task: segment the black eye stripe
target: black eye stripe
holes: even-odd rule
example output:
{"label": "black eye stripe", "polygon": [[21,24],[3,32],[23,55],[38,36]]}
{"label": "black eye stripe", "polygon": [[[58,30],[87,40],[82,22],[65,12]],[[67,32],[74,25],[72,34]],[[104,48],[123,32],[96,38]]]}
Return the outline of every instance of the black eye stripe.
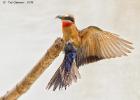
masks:
{"label": "black eye stripe", "polygon": [[74,22],[74,18],[72,17],[65,17],[66,20],[70,20],[70,21]]}

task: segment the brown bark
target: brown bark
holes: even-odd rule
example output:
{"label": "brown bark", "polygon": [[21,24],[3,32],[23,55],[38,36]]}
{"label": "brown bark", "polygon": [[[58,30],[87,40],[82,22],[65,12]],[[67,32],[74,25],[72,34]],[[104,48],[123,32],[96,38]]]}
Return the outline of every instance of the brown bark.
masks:
{"label": "brown bark", "polygon": [[23,94],[29,90],[32,85],[39,77],[45,70],[45,69],[49,67],[49,65],[53,62],[55,58],[59,56],[59,54],[63,48],[64,46],[64,42],[61,38],[57,38],[59,39],[56,39],[53,45],[49,48],[47,52],[42,58],[34,67],[23,79],[24,80],[20,80],[22,81],[18,83],[14,88],[7,92],[4,96],[0,97],[0,100],[16,100]]}

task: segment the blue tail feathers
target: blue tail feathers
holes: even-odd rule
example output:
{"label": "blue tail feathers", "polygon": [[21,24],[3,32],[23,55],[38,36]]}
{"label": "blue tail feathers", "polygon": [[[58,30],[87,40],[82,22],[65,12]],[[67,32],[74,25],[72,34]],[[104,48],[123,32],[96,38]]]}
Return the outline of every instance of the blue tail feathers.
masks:
{"label": "blue tail feathers", "polygon": [[69,85],[74,81],[76,82],[79,77],[80,79],[80,74],[78,70],[78,66],[77,68],[75,61],[76,56],[77,52],[76,54],[76,49],[73,45],[73,44],[69,42],[65,44],[64,51],[65,55],[64,59],[62,63],[51,79],[47,86],[47,89],[50,89],[53,85],[53,88],[54,92],[57,88],[58,86],[60,90],[62,88],[64,87],[66,90],[67,86],[71,86]]}
{"label": "blue tail feathers", "polygon": [[76,57],[76,48],[71,44],[73,43],[68,42],[65,46],[64,50],[65,54],[64,61],[64,65],[62,66],[64,66],[66,71],[69,72],[70,72],[72,65],[72,64]]}

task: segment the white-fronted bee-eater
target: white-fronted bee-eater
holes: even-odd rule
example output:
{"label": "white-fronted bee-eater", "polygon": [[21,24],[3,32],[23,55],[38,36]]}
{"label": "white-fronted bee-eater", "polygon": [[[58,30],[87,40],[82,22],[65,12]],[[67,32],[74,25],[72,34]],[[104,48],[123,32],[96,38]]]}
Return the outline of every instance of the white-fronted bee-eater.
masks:
{"label": "white-fronted bee-eater", "polygon": [[78,71],[79,66],[90,63],[98,61],[104,59],[114,58],[116,57],[127,56],[127,54],[131,52],[131,49],[133,49],[132,44],[132,43],[120,37],[119,36],[119,35],[106,31],[103,30],[95,26],[89,26],[86,28],[82,30],[78,30],[78,29],[76,26],[74,17],[72,15],[68,15],[60,16],[60,15],[56,17],[60,19],[61,19],[62,23],[63,41],[64,39],[65,45],[64,49],[65,55],[64,60],[58,69],[53,76],[48,84],[47,88],[50,89],[53,85],[53,90],[56,90],[57,86],[60,89],[64,87],[66,89],[72,82],[73,81],[77,81],[77,80],[80,76],[79,72]]}

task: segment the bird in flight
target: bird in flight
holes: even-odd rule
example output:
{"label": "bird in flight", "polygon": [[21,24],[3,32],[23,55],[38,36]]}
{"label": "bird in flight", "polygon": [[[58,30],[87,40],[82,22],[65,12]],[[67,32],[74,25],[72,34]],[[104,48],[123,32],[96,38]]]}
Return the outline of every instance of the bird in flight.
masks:
{"label": "bird in flight", "polygon": [[124,56],[127,56],[128,53],[131,53],[131,49],[133,49],[132,44],[132,43],[120,37],[119,36],[119,35],[106,31],[103,30],[95,26],[88,26],[87,28],[80,30],[78,30],[77,26],[76,28],[75,19],[72,15],[64,15],[62,16],[60,15],[55,18],[61,19],[62,23],[63,41],[64,39],[65,44],[64,51],[65,55],[64,59],[62,63],[51,79],[47,86],[47,87],[49,90],[52,86],[54,91],[57,89],[58,86],[59,89],[64,88],[66,89],[73,81],[77,81],[78,78],[80,78],[80,74],[78,70],[78,68],[82,65],[95,62],[103,59],[107,59]]}

